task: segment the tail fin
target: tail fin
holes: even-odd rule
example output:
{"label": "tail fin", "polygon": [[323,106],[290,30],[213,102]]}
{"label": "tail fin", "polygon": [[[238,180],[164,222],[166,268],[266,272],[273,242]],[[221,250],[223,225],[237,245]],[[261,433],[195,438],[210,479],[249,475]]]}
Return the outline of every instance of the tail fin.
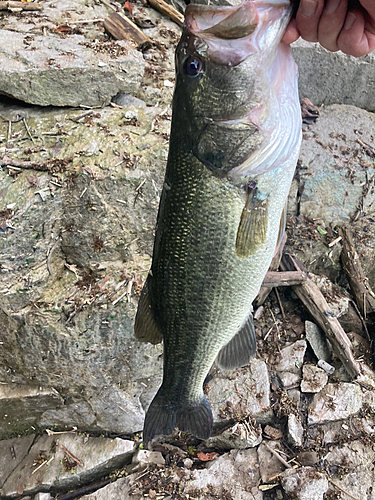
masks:
{"label": "tail fin", "polygon": [[170,435],[176,426],[180,431],[187,431],[196,437],[202,439],[206,439],[211,435],[213,424],[213,416],[208,401],[203,395],[201,401],[195,401],[190,404],[186,404],[171,403],[169,399],[163,394],[163,385],[161,387],[153,400],[146,414],[143,433],[143,441],[145,446],[154,437],[158,435]]}

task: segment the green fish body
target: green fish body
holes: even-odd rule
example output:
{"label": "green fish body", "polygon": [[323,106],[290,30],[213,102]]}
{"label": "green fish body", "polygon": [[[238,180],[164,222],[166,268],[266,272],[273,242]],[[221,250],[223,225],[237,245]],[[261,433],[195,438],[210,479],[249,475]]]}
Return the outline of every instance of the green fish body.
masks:
{"label": "green fish body", "polygon": [[297,87],[297,71],[288,47],[279,43],[290,16],[291,6],[288,0],[255,0],[233,7],[213,7],[190,5],[186,9],[184,31],[176,52],[176,80],[168,162],[159,210],[151,271],[142,292],[135,322],[135,334],[138,339],[155,343],[164,340],[164,366],[163,383],[146,413],[143,438],[145,443],[158,434],[168,435],[177,427],[202,439],[209,437],[213,423],[212,413],[201,387],[214,361],[223,369],[233,369],[247,364],[256,351],[256,340],[250,307],[259,290],[283,230],[282,216],[298,156],[301,138],[301,121]]}

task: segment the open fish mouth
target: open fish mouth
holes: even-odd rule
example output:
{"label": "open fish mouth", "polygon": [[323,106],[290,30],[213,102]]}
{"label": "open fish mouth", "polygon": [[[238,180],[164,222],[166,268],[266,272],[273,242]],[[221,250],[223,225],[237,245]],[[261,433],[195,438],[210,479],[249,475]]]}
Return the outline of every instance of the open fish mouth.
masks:
{"label": "open fish mouth", "polygon": [[186,7],[184,28],[197,36],[207,44],[207,56],[214,62],[235,66],[254,53],[265,47],[279,42],[289,21],[292,11],[292,2],[288,0],[248,0],[237,6],[206,6],[191,4]]}

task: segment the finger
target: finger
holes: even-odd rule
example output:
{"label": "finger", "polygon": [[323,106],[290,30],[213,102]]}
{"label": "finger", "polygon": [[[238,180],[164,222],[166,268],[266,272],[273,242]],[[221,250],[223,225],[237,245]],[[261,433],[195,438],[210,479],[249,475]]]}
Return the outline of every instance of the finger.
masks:
{"label": "finger", "polygon": [[367,54],[375,49],[375,24],[371,19],[371,17],[361,11],[356,9],[357,10],[350,10],[347,14],[343,28],[338,39],[338,48],[345,53],[356,57],[360,57]]}
{"label": "finger", "polygon": [[375,29],[375,4],[374,0],[360,0],[360,3],[363,8],[367,13],[369,22],[372,23],[372,24]]}
{"label": "finger", "polygon": [[306,40],[312,42],[318,42],[318,26],[321,14],[323,10],[324,6],[324,0],[301,0],[299,8],[296,15],[296,21],[297,27],[302,37]]}
{"label": "finger", "polygon": [[290,44],[294,42],[299,38],[300,34],[297,28],[296,21],[296,19],[292,19],[289,24],[281,41],[286,44]]}
{"label": "finger", "polygon": [[348,4],[348,0],[327,0],[321,15],[318,27],[318,40],[320,44],[328,50],[334,52],[339,50],[338,43],[338,39],[344,25],[346,17]]}

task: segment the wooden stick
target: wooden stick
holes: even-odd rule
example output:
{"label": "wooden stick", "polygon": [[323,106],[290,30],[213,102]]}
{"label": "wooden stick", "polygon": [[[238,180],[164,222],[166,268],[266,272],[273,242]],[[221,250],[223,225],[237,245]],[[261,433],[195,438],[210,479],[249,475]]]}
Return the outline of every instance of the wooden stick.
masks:
{"label": "wooden stick", "polygon": [[184,20],[184,16],[180,13],[172,6],[166,3],[165,1],[161,0],[148,0],[148,3],[156,10],[162,14],[168,17],[181,27],[183,26]]}
{"label": "wooden stick", "polygon": [[365,275],[359,259],[359,257],[354,245],[350,230],[347,228],[341,228],[340,232],[343,239],[342,244],[341,258],[343,266],[345,272],[352,292],[356,303],[363,317],[366,321],[368,314],[375,314],[375,294],[372,290],[367,277]]}
{"label": "wooden stick", "polygon": [[269,271],[266,275],[262,284],[262,287],[269,287],[288,286],[299,285],[307,280],[307,276],[305,272],[301,271],[289,271],[283,272]]}
{"label": "wooden stick", "polygon": [[148,36],[144,34],[142,30],[123,14],[119,12],[114,12],[104,20],[104,28],[117,40],[123,40],[125,39],[133,41],[139,45],[148,42],[152,42]]}
{"label": "wooden stick", "polygon": [[[304,283],[292,287],[297,296],[303,303],[320,328],[324,331],[334,350],[352,379],[356,378],[361,373],[359,366],[355,360],[351,348],[351,342],[335,316],[331,313],[330,308],[319,288],[308,276]],[[296,257],[285,251],[280,266],[285,271],[302,270],[303,266]]]}
{"label": "wooden stick", "polygon": [[0,10],[20,10],[35,11],[39,11],[43,10],[43,5],[40,4],[35,2],[31,3],[27,2],[15,1],[0,1]]}
{"label": "wooden stick", "polygon": [[[279,245],[271,262],[268,273],[271,272],[277,271],[279,267],[287,237],[285,233]],[[258,307],[264,303],[269,294],[272,290],[272,286],[262,285],[260,290],[256,299],[256,306]]]}
{"label": "wooden stick", "polygon": [[278,452],[267,444],[264,440],[263,443],[268,450],[277,457],[282,464],[287,468],[292,468],[292,466],[285,460],[284,460]]}
{"label": "wooden stick", "polygon": [[82,467],[84,466],[83,462],[78,459],[71,453],[67,450],[65,446],[61,445],[60,446],[60,447],[66,455],[67,455],[75,462]]}

